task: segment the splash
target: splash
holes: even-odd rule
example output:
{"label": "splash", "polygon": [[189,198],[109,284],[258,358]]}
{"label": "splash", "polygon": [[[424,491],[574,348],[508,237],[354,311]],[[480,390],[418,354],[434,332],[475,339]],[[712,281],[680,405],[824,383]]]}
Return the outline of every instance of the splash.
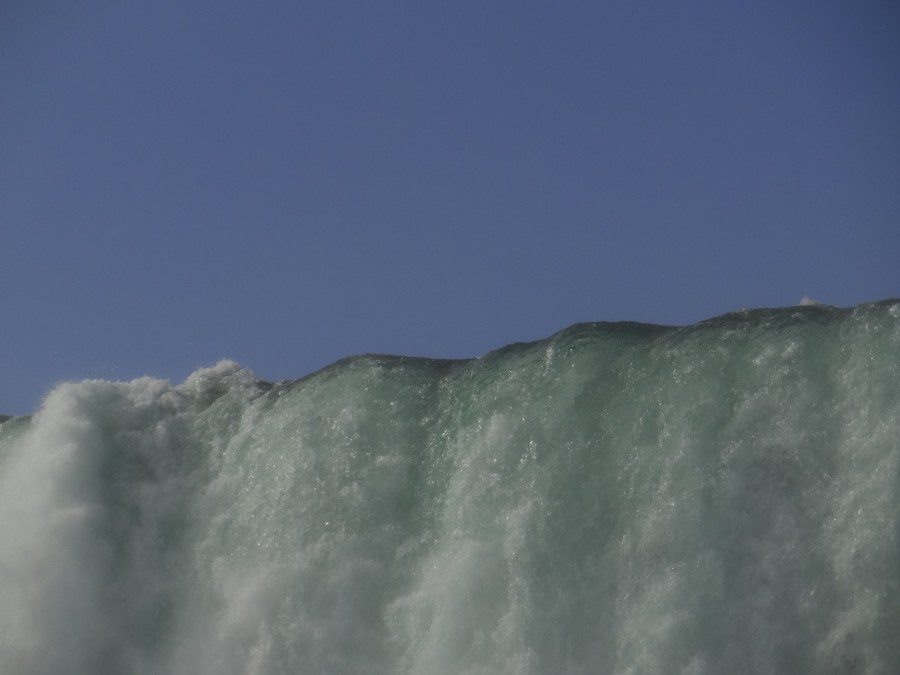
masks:
{"label": "splash", "polygon": [[509,346],[476,360],[444,361],[370,355],[347,359],[302,380],[269,384],[230,361],[196,372],[183,385],[147,378],[125,383],[90,381],[59,386],[35,416],[0,422],[0,672],[16,675],[302,673],[363,674],[900,673],[900,511],[900,302],[890,301],[843,310],[813,303],[780,310],[742,311],[683,328],[628,324],[579,324],[537,343]]}

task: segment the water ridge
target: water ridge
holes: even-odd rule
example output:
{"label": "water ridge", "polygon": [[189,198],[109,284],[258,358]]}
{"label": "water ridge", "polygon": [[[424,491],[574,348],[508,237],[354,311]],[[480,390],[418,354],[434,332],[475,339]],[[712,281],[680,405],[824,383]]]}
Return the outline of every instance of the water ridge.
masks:
{"label": "water ridge", "polygon": [[0,419],[0,672],[14,674],[272,673],[533,675],[604,673],[892,673],[900,670],[900,510],[900,300],[842,309],[818,305],[736,312],[682,328],[626,323],[577,324],[539,342],[510,345],[477,359],[447,360],[371,355],[347,358],[301,380],[266,383],[230,360],[196,372],[180,385],[146,377],[129,382],[86,381],[58,386],[32,418]]}

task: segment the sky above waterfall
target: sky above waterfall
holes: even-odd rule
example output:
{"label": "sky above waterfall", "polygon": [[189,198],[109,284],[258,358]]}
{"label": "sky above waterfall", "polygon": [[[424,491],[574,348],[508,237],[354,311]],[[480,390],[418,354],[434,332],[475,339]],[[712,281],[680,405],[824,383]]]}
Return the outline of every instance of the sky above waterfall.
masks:
{"label": "sky above waterfall", "polygon": [[567,2],[497,1],[413,2],[177,0],[6,0],[0,8],[0,414],[30,414],[57,381],[151,375],[175,380],[227,356],[269,380],[297,378],[347,355],[376,352],[443,357],[475,357],[509,342],[539,339],[577,321],[638,321],[682,325],[740,308],[797,304],[804,296],[841,307],[900,295],[900,9],[892,2],[845,1]]}

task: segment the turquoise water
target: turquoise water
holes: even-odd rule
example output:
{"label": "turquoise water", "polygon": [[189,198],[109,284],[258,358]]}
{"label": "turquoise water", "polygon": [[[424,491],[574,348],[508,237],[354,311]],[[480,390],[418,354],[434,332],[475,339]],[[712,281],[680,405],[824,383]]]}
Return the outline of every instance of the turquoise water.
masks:
{"label": "turquoise water", "polygon": [[351,357],[299,381],[270,384],[230,361],[196,372],[180,385],[148,378],[122,383],[91,381],[58,386],[34,416],[0,423],[0,674],[536,674],[898,673],[900,664],[900,301],[887,301],[844,310],[819,305],[738,312],[683,328],[622,324],[578,324],[540,342],[509,346],[476,360],[444,361],[384,356]]}

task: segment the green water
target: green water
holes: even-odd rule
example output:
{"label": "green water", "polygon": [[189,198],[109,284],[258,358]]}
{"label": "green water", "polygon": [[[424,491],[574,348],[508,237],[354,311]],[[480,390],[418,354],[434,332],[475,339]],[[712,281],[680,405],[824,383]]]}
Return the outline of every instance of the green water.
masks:
{"label": "green water", "polygon": [[92,381],[59,386],[33,418],[14,418],[0,423],[0,674],[23,674],[537,674],[897,673],[900,661],[900,302],[888,301],[845,310],[819,306],[740,312],[682,328],[627,324],[579,324],[535,344],[512,345],[473,361],[444,361],[382,356],[352,357],[299,381],[269,384],[229,361],[197,372],[181,385],[147,378],[127,383]]}

